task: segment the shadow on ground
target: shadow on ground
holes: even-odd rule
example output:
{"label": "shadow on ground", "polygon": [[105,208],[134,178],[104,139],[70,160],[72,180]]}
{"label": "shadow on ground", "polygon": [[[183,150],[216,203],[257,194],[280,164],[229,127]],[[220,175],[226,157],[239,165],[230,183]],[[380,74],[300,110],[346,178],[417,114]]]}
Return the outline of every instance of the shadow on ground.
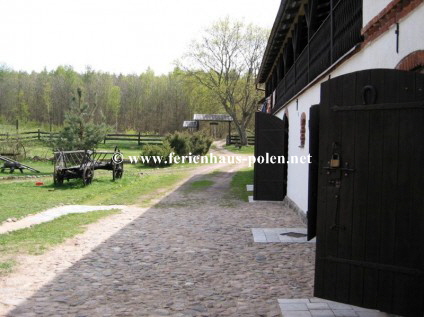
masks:
{"label": "shadow on ground", "polygon": [[[277,298],[307,297],[312,295],[315,245],[309,244],[253,243],[251,228],[266,227],[298,227],[303,225],[299,217],[278,202],[248,204],[231,196],[229,184],[234,173],[220,172],[192,178],[176,191],[164,198],[141,216],[100,245],[83,258],[40,289],[30,298],[10,312],[7,316],[280,316]],[[198,190],[190,190],[191,182],[209,178],[213,183]]]}

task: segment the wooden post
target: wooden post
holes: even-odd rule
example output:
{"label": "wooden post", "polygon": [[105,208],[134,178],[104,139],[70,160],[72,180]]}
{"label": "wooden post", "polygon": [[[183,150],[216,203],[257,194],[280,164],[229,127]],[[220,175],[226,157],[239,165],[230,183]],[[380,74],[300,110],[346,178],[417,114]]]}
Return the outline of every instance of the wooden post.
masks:
{"label": "wooden post", "polygon": [[19,121],[17,118],[16,123],[16,132],[18,135],[19,131]]}
{"label": "wooden post", "polygon": [[141,145],[141,132],[139,132],[138,135],[138,145]]}
{"label": "wooden post", "polygon": [[38,140],[41,140],[40,131],[40,129],[38,129]]}

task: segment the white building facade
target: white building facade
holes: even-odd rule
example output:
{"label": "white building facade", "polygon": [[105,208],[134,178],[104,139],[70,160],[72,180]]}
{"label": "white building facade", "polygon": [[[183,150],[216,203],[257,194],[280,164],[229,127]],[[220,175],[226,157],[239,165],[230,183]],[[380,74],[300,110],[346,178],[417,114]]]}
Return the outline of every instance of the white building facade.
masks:
{"label": "white building facade", "polygon": [[[321,84],[331,78],[361,70],[383,68],[423,72],[424,64],[424,1],[386,0],[302,0],[283,0],[272,30],[259,75],[259,83],[265,84],[267,96],[276,95],[272,113],[281,119],[285,118],[289,122],[288,143],[288,156],[305,156],[309,154],[309,131],[308,124],[310,107],[320,103],[320,94]],[[308,164],[287,164],[287,184],[285,200],[293,207],[305,215],[308,209]]]}

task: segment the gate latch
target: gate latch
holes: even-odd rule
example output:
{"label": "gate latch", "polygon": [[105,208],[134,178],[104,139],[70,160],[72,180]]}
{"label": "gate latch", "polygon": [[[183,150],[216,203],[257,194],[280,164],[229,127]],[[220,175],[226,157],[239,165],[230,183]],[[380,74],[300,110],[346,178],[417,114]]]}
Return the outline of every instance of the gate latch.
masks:
{"label": "gate latch", "polygon": [[341,186],[341,180],[339,179],[332,179],[328,181],[328,183],[335,186],[335,188],[340,188]]}

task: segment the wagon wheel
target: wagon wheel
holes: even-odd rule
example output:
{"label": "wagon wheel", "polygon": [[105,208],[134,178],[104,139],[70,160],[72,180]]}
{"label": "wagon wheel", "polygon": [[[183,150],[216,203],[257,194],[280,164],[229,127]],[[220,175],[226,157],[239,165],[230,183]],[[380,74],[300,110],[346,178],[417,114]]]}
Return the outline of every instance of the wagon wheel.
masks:
{"label": "wagon wheel", "polygon": [[94,175],[94,171],[90,167],[86,167],[83,172],[82,177],[82,178],[84,185],[88,185],[92,183],[92,180]]}
{"label": "wagon wheel", "polygon": [[54,185],[62,185],[64,180],[64,178],[62,174],[61,176],[61,172],[55,165],[54,169],[53,176]]}
{"label": "wagon wheel", "polygon": [[113,164],[113,171],[112,176],[113,174],[113,180],[119,179],[122,178],[123,173],[124,169],[123,162],[122,162],[118,164]]}
{"label": "wagon wheel", "polygon": [[54,183],[54,185],[62,185],[64,180],[63,176],[61,175],[58,174],[60,173],[55,172],[53,177]]}

